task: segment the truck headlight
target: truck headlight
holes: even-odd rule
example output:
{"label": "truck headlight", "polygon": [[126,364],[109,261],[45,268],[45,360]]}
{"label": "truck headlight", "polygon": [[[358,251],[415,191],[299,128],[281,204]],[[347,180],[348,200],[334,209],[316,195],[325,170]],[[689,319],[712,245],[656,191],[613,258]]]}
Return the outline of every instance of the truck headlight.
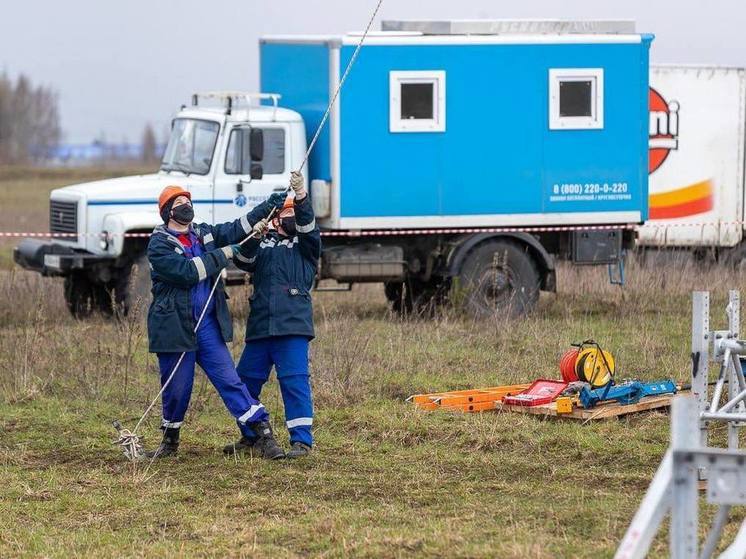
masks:
{"label": "truck headlight", "polygon": [[101,249],[105,251],[108,250],[110,242],[110,238],[108,232],[104,230],[101,234],[100,244],[99,242],[99,244]]}

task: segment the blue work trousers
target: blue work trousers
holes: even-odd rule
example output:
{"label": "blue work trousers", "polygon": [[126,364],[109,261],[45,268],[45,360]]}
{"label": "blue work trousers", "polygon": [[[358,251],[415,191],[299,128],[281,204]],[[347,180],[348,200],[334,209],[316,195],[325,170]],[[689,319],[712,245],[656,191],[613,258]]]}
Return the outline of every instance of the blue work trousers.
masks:
{"label": "blue work trousers", "polygon": [[[309,341],[307,337],[288,335],[271,337],[247,341],[237,367],[237,372],[253,398],[259,399],[263,387],[269,377],[272,367],[275,367],[285,409],[286,425],[289,431],[291,443],[298,442],[312,446],[313,406],[309,375],[308,357]],[[239,425],[243,436],[254,439],[254,434],[244,426]]]}
{"label": "blue work trousers", "polygon": [[[163,393],[163,428],[179,428],[183,422],[192,392],[195,370],[195,364],[199,364],[220,395],[229,411],[241,426],[249,429],[245,424],[268,420],[268,413],[258,399],[251,396],[247,388],[237,374],[232,357],[224,341],[214,312],[205,316],[197,332],[198,351],[186,353],[174,376]],[[161,377],[161,385],[166,382],[181,354],[168,352],[157,354]]]}

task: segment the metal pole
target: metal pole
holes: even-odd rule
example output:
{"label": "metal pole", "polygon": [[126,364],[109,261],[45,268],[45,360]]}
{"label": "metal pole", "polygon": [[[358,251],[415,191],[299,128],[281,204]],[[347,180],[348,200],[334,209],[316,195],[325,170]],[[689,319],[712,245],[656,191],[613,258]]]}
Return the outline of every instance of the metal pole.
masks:
{"label": "metal pole", "polygon": [[737,385],[740,390],[746,390],[746,380],[744,377],[743,370],[740,358],[738,354],[731,352],[731,358],[734,368],[736,375],[736,381]]}
{"label": "metal pole", "polygon": [[709,533],[703,546],[699,559],[710,559],[719,544],[720,539],[724,526],[728,523],[728,519],[731,506],[729,505],[721,505],[718,510]]}
{"label": "metal pole", "polygon": [[746,519],[742,524],[732,544],[719,556],[719,559],[744,559],[746,556],[745,549],[746,551]]}
{"label": "metal pole", "polygon": [[730,373],[728,364],[729,364],[731,353],[730,349],[726,348],[723,360],[721,364],[715,388],[713,392],[713,396],[709,408],[709,412],[713,413],[716,411],[721,398],[726,376]]}
{"label": "metal pole", "polygon": [[719,407],[718,412],[722,413],[726,413],[730,411],[738,405],[746,396],[746,390],[736,393],[736,396],[730,400],[720,408]]}
{"label": "metal pole", "polygon": [[712,413],[706,412],[701,415],[701,419],[709,421],[732,422],[746,422],[746,413],[733,413],[718,411],[719,412]]}
{"label": "metal pole", "polygon": [[[737,377],[737,373],[735,369],[735,365],[732,359],[728,366],[729,376],[728,396],[731,401],[738,395]],[[728,448],[735,449],[739,448],[739,423],[735,421],[728,422]],[[743,408],[743,403],[742,401],[737,405],[739,413]],[[735,362],[739,362],[737,358]],[[740,363],[737,364],[740,368]]]}
{"label": "metal pole", "polygon": [[613,559],[645,559],[653,539],[658,530],[663,519],[669,510],[671,497],[671,483],[673,459],[670,448],[664,456],[647,491],[639,508],[632,520],[615,554]]}
{"label": "metal pole", "polygon": [[[731,402],[737,397],[739,390],[743,392],[745,388],[742,383],[743,379],[743,374],[739,357],[736,353],[731,353],[728,365],[729,375],[728,397]],[[727,307],[727,311],[730,334],[734,340],[738,340],[740,331],[740,294],[738,290],[729,290],[729,303]],[[728,448],[735,449],[739,448],[739,423],[735,421],[728,422]],[[738,412],[742,413],[746,411],[742,400],[737,406]]]}
{"label": "metal pole", "polygon": [[734,339],[738,339],[740,328],[740,294],[738,290],[729,290],[729,303],[726,309],[729,325],[729,329]]}
{"label": "metal pole", "polygon": [[673,455],[673,468],[671,510],[670,547],[671,557],[675,559],[698,559],[698,502],[696,464],[693,454],[699,446],[696,428],[697,424],[697,411],[695,398],[687,396],[677,396],[672,403],[671,422],[671,448]]}
{"label": "metal pole", "polygon": [[[709,292],[696,290],[693,294],[692,307],[692,378],[691,382],[693,394],[697,402],[697,409],[701,412],[706,412],[708,403],[709,350]],[[700,442],[702,446],[707,446],[707,427],[703,423],[700,427]]]}

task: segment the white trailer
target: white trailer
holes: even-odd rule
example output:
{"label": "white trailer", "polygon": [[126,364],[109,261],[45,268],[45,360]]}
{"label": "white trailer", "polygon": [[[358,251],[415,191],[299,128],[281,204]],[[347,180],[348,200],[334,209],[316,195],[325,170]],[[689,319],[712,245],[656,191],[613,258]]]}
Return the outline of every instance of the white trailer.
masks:
{"label": "white trailer", "polygon": [[746,136],[746,69],[704,66],[651,66],[650,85],[650,144],[649,219],[639,232],[639,244],[648,247],[687,247],[693,249],[714,249],[717,255],[743,260],[745,255],[744,242],[744,143]]}

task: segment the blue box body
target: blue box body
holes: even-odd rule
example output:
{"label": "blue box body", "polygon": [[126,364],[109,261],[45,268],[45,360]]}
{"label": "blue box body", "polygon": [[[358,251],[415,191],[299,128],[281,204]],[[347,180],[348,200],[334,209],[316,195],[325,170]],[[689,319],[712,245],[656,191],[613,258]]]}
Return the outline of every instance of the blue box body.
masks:
{"label": "blue box body", "polygon": [[[463,43],[421,40],[387,42],[378,38],[363,47],[340,95],[331,124],[326,126],[309,162],[308,178],[328,180],[338,192],[327,227],[338,228],[581,225],[642,222],[648,218],[648,53],[652,37],[642,35],[637,42],[550,42],[496,43],[465,38]],[[281,38],[261,41],[261,90],[282,94],[281,105],[301,113],[310,139],[320,121],[333,90],[355,49],[354,42],[343,38],[296,42]],[[446,72],[446,131],[396,133],[389,130],[389,71],[442,70]],[[604,128],[597,130],[549,130],[549,70],[553,68],[602,68],[604,72]],[[581,195],[563,197],[564,185],[581,185]],[[626,185],[622,194],[612,185]]]}

